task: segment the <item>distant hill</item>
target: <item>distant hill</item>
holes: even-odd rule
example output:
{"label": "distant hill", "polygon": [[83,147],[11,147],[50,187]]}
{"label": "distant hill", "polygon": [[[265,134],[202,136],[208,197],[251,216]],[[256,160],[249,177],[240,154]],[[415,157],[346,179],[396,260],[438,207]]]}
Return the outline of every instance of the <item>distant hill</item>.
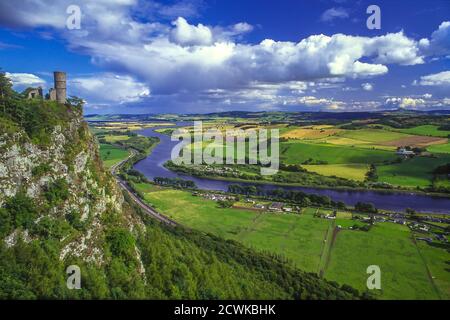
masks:
{"label": "distant hill", "polygon": [[290,122],[303,121],[313,121],[334,122],[351,121],[369,119],[381,119],[387,117],[399,117],[406,116],[410,117],[421,116],[431,116],[429,117],[450,115],[450,110],[438,110],[422,111],[399,109],[393,110],[386,110],[370,112],[325,112],[321,111],[315,112],[291,112],[275,111],[259,112],[237,111],[218,112],[202,114],[194,113],[196,114],[116,114],[102,115],[94,114],[85,116],[86,121],[145,121],[149,122],[166,121],[180,121],[207,120],[213,118],[231,118],[252,119],[260,121],[273,122],[279,122],[286,121]]}

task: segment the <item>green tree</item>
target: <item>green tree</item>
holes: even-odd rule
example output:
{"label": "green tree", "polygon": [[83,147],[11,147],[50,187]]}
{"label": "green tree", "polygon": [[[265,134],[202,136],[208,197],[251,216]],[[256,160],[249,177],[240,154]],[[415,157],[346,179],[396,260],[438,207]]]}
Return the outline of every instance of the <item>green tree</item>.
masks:
{"label": "green tree", "polygon": [[11,231],[12,223],[10,214],[3,208],[0,208],[0,238],[4,237],[6,235]]}
{"label": "green tree", "polygon": [[19,192],[16,196],[7,200],[5,205],[6,211],[10,214],[12,221],[14,227],[23,227],[27,229],[31,227],[38,214],[35,206],[31,198],[27,197],[24,192]]}
{"label": "green tree", "polygon": [[6,115],[6,110],[8,101],[14,96],[14,91],[12,88],[13,85],[11,81],[6,75],[5,73],[0,71],[0,104],[2,107],[3,114]]}

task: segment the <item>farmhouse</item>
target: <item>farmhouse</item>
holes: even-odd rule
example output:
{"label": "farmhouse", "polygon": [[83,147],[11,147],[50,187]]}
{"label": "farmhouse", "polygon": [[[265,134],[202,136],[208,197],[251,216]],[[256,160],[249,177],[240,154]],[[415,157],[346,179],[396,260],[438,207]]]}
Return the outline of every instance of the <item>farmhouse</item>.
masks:
{"label": "farmhouse", "polygon": [[269,206],[269,210],[276,211],[282,211],[283,205],[284,204],[279,202],[275,202],[273,203]]}
{"label": "farmhouse", "polygon": [[408,157],[406,156],[412,156],[416,154],[414,152],[410,150],[406,150],[405,148],[399,148],[396,153],[398,155],[404,156]]}

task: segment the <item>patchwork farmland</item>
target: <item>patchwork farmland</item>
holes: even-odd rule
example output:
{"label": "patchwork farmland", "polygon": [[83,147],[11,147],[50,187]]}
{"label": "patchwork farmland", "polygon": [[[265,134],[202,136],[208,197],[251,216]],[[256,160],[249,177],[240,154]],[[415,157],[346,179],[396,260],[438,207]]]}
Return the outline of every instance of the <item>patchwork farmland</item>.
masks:
{"label": "patchwork farmland", "polygon": [[[159,211],[183,225],[222,237],[240,242],[254,249],[284,256],[301,269],[321,275],[326,279],[349,284],[364,292],[367,278],[366,267],[376,263],[383,271],[382,289],[377,296],[383,299],[429,299],[450,298],[450,280],[446,275],[447,262],[442,257],[446,250],[413,241],[413,233],[405,226],[388,222],[376,224],[368,231],[360,231],[353,228],[367,225],[352,219],[352,213],[338,211],[336,220],[330,220],[319,217],[333,212],[325,209],[303,208],[300,214],[285,214],[240,208],[219,208],[217,202],[193,195],[189,192],[149,186],[145,184],[134,185],[143,194],[146,201]],[[440,254],[439,260],[434,258]]]}

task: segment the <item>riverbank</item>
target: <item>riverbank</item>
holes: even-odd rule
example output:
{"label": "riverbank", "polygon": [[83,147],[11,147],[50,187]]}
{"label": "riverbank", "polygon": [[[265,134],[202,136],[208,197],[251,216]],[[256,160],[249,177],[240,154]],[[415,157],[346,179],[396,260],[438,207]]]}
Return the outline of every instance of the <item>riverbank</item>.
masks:
{"label": "riverbank", "polygon": [[[287,183],[271,181],[255,180],[248,180],[237,178],[219,176],[209,175],[199,175],[194,172],[190,172],[189,174],[198,178],[203,178],[220,181],[237,182],[242,182],[248,184],[273,185],[277,185],[281,187],[301,187],[319,189],[328,190],[351,191],[361,192],[368,191],[379,192],[377,193],[395,194],[402,193],[400,194],[421,195],[435,197],[447,198],[450,199],[450,194],[429,192],[418,190],[393,189],[377,188],[354,188],[346,186],[329,186],[311,185],[296,183]],[[167,166],[167,161],[164,165],[164,167],[171,171],[183,174],[188,174],[181,170],[177,171],[176,166]]]}

